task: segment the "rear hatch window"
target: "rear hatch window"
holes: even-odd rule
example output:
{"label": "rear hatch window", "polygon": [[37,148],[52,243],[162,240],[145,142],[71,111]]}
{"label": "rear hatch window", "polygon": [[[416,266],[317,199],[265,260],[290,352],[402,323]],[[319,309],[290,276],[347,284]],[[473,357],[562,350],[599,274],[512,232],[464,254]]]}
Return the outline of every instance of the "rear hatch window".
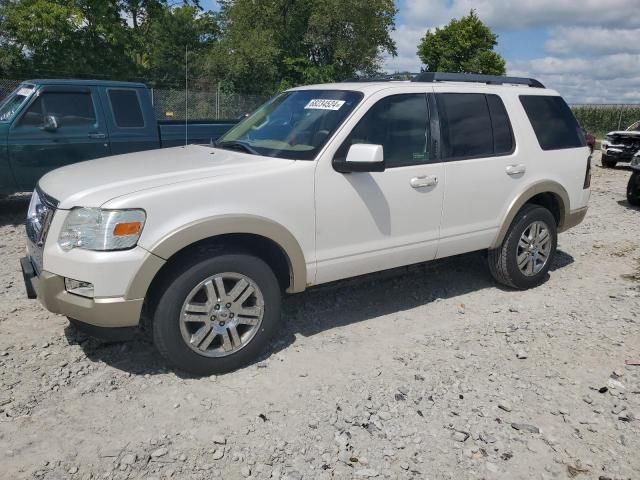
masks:
{"label": "rear hatch window", "polygon": [[544,150],[553,150],[585,147],[586,141],[583,132],[569,107],[561,97],[557,96],[521,95],[520,100],[533,128],[540,146]]}

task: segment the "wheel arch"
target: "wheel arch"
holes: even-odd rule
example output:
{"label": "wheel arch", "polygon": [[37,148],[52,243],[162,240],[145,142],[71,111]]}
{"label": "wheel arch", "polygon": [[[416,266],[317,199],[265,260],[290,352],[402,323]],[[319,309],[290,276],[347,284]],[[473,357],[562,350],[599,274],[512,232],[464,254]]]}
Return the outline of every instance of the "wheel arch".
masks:
{"label": "wheel arch", "polygon": [[[187,254],[191,249],[209,245],[229,245],[239,247],[252,252],[270,264],[286,291],[290,293],[301,292],[306,288],[307,272],[304,254],[296,238],[282,225],[266,218],[249,215],[227,215],[200,220],[184,226],[168,234],[148,249],[150,253],[130,285],[128,298],[144,298],[155,279],[165,270],[165,266],[171,264],[183,254]],[[286,274],[287,279],[281,278]]]}
{"label": "wheel arch", "polygon": [[498,248],[502,243],[514,219],[519,211],[527,204],[536,204],[544,207],[550,210],[556,220],[558,232],[562,232],[567,216],[570,211],[570,204],[568,192],[558,183],[553,181],[541,181],[530,186],[516,197],[511,202],[503,219],[499,230],[491,245],[490,249]]}

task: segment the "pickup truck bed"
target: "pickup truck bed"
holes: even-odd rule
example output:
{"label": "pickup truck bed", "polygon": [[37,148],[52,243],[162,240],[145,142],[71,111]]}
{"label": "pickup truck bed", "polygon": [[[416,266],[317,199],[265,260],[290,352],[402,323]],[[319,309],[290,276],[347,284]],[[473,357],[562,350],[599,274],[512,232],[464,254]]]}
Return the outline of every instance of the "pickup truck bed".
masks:
{"label": "pickup truck bed", "polygon": [[173,147],[185,144],[185,135],[189,144],[207,144],[214,141],[228,131],[237,122],[231,121],[224,121],[214,122],[206,120],[189,120],[185,129],[185,121],[174,120],[163,120],[157,122],[159,131],[159,136],[162,148]]}

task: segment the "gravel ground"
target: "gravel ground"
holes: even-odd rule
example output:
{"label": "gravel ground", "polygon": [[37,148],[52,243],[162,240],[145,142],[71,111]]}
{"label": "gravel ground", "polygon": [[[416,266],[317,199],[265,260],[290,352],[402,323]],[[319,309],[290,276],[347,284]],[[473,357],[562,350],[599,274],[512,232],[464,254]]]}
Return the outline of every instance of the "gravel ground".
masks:
{"label": "gravel ground", "polygon": [[472,254],[437,263],[341,282],[287,298],[284,304],[283,333],[260,362],[226,376],[196,379],[171,371],[144,338],[121,344],[103,344],[77,333],[63,317],[51,314],[26,297],[17,262],[24,249],[22,219],[29,199],[15,196],[0,204],[0,477],[48,479],[243,479],[415,478],[426,479],[548,479],[640,479],[640,366],[625,366],[625,359],[640,359],[640,212],[623,201],[628,170],[594,167],[593,192],[589,214],[582,225],[560,236],[558,256],[546,284],[523,293],[500,288],[491,280],[481,254]]}

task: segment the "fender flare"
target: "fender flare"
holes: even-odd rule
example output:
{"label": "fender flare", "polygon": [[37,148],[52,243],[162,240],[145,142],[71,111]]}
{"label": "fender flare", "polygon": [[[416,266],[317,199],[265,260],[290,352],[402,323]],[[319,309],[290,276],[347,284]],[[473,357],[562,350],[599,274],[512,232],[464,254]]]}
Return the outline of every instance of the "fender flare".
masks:
{"label": "fender flare", "polygon": [[289,268],[290,284],[286,292],[293,293],[304,291],[307,285],[307,269],[304,255],[299,243],[290,231],[280,224],[264,217],[243,214],[239,215],[223,215],[202,219],[183,226],[168,234],[148,248],[149,255],[129,286],[128,298],[143,298],[154,277],[160,269],[174,254],[196,242],[227,234],[251,234],[263,237],[277,244],[281,249],[287,260]]}
{"label": "fender flare", "polygon": [[502,243],[518,211],[532,198],[537,195],[543,193],[552,193],[558,201],[560,213],[560,218],[558,224],[558,232],[563,231],[566,218],[570,211],[570,202],[568,193],[559,183],[549,180],[545,180],[533,184],[513,199],[508,208],[506,214],[502,220],[500,228],[489,249],[498,248]]}

